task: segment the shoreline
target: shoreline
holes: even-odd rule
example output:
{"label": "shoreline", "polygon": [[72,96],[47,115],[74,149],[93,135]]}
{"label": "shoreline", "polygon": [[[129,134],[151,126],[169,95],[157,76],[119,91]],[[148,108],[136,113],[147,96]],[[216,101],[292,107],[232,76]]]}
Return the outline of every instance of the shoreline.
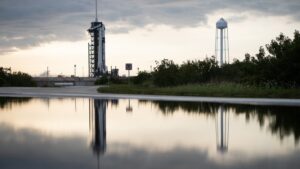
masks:
{"label": "shoreline", "polygon": [[78,97],[83,98],[106,99],[136,99],[140,100],[163,101],[188,102],[205,102],[225,104],[240,104],[247,105],[270,106],[300,106],[300,99],[293,99],[271,98],[240,98],[218,97],[210,97],[188,96],[178,96],[156,95],[148,95],[126,94],[117,94],[101,93],[97,93],[97,88],[100,86],[91,86],[93,87],[85,86],[73,86],[75,87],[52,88],[27,87],[0,87],[0,97],[24,97],[47,98],[55,98]]}

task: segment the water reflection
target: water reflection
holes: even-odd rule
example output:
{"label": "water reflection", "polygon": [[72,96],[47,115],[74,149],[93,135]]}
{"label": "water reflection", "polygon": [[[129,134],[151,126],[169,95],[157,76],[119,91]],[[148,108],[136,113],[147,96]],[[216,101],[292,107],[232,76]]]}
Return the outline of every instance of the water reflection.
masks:
{"label": "water reflection", "polygon": [[119,106],[119,100],[117,99],[112,99],[111,101],[111,105],[117,107]]}
{"label": "water reflection", "polygon": [[272,106],[274,107],[257,106],[253,107],[249,106],[236,106],[235,110],[236,114],[245,114],[246,118],[247,122],[248,121],[252,118],[256,118],[260,125],[262,126],[266,123],[268,123],[269,128],[272,133],[275,134],[281,138],[279,139],[283,139],[288,136],[293,135],[296,142],[298,143],[300,138],[300,125],[299,121],[300,117],[300,108],[298,107],[288,107]]}
{"label": "water reflection", "polygon": [[[4,107],[0,107],[0,168],[106,168],[208,168],[212,169],[221,168],[297,168],[300,164],[300,146],[294,143],[299,140],[299,107],[273,107],[181,102],[166,102],[135,100],[113,100],[73,99],[30,99],[26,101],[7,99]],[[126,111],[129,106],[133,110],[130,114]]]}
{"label": "water reflection", "polygon": [[220,105],[218,111],[218,113],[216,119],[216,136],[217,150],[222,153],[224,153],[228,151],[229,132],[229,113],[228,111],[224,111],[224,109],[223,105]]}
{"label": "water reflection", "polygon": [[214,103],[204,103],[182,102],[160,102],[156,101],[152,102],[142,100],[141,103],[153,104],[159,108],[162,113],[166,115],[170,115],[174,113],[179,111],[183,111],[189,114],[204,114],[207,116],[216,116],[218,112],[220,116],[220,106],[223,113],[228,114],[228,112],[232,112],[237,115],[241,114],[245,115],[247,122],[251,118],[257,120],[262,127],[267,121],[269,129],[273,134],[278,135],[282,139],[291,135],[293,135],[296,142],[298,142],[300,138],[300,125],[299,121],[300,117],[300,107],[273,106],[257,106],[243,105],[225,104],[225,105]]}
{"label": "water reflection", "polygon": [[21,105],[21,104],[29,102],[32,99],[28,98],[21,98],[5,97],[0,97],[0,109],[8,108],[12,108],[13,105]]}
{"label": "water reflection", "polygon": [[106,150],[106,117],[107,101],[105,100],[94,100],[90,99],[89,102],[90,125],[91,141],[91,146],[93,150],[97,155],[98,157],[100,154],[104,154]]}
{"label": "water reflection", "polygon": [[132,106],[130,104],[130,99],[128,99],[128,104],[126,108],[126,112],[131,113],[133,110]]}

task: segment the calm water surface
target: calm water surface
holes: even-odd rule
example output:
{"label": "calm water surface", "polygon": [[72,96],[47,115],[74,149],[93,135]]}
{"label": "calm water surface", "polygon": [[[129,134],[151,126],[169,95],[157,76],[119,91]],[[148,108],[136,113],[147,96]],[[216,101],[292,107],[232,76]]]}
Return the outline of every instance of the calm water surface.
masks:
{"label": "calm water surface", "polygon": [[229,168],[300,168],[300,107],[281,107],[251,106],[202,103],[144,101],[140,100],[97,100],[84,98],[56,99],[0,98],[0,169],[26,168],[77,169],[90,169],[94,168],[111,169],[126,168],[159,169]]}

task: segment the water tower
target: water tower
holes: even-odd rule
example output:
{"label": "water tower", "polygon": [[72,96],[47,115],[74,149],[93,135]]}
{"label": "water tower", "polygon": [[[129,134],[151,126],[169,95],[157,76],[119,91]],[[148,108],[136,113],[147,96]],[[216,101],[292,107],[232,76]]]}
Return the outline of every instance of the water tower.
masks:
{"label": "water tower", "polygon": [[215,56],[218,60],[219,58],[219,65],[221,66],[225,63],[229,63],[229,51],[228,34],[228,23],[222,18],[218,20],[216,24],[216,31],[215,48]]}
{"label": "water tower", "polygon": [[97,0],[96,1],[96,6],[95,4],[96,14],[95,21],[91,23],[91,27],[88,30],[89,33],[91,37],[91,41],[88,45],[88,70],[89,68],[88,76],[91,77],[98,77],[106,73],[105,54],[105,25],[101,22],[98,21],[98,11],[97,7],[98,5]]}

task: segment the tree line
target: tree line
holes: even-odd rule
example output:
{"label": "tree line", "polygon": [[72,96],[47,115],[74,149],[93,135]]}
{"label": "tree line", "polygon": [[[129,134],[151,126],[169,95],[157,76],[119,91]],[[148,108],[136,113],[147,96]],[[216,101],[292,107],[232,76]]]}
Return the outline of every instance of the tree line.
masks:
{"label": "tree line", "polygon": [[247,53],[242,61],[235,59],[232,63],[223,65],[220,68],[216,59],[214,56],[201,60],[189,60],[180,64],[175,64],[172,60],[164,59],[160,62],[156,62],[156,66],[153,72],[140,71],[133,81],[136,84],[152,83],[154,85],[163,87],[189,84],[210,83],[217,83],[226,82],[268,87],[284,87],[288,88],[300,86],[300,33],[296,29],[293,39],[290,38],[281,33],[281,34],[264,47],[261,46],[257,54],[253,56]]}
{"label": "tree line", "polygon": [[23,86],[27,87],[32,86],[36,86],[36,83],[35,83],[30,75],[22,72],[14,72],[12,73],[8,71],[6,71],[6,69],[2,67],[0,67],[0,86]]}

